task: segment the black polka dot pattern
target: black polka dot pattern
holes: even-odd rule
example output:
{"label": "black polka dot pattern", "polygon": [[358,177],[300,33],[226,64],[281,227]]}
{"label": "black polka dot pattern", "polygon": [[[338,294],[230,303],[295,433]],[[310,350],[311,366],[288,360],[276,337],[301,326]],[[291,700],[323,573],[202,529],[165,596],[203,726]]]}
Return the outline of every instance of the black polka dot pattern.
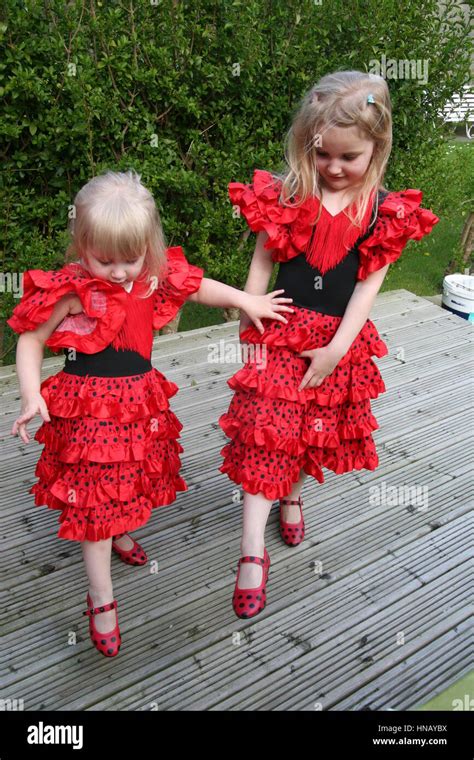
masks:
{"label": "black polka dot pattern", "polygon": [[179,475],[183,448],[178,440],[182,425],[169,407],[169,398],[177,391],[177,386],[167,381],[161,373],[154,369],[141,375],[115,378],[72,375],[62,372],[45,380],[40,389],[50,411],[51,422],[42,424],[35,436],[36,441],[45,444],[35,469],[38,481],[29,491],[35,495],[35,504],[60,510],[58,536],[70,540],[100,540],[133,530],[147,522],[153,508],[170,504],[175,500],[177,491],[187,491],[187,485]]}
{"label": "black polka dot pattern", "polygon": [[[239,559],[238,568],[232,603],[235,614],[240,618],[252,618],[261,612],[266,607],[266,585],[268,578],[270,566],[270,557],[265,547],[263,558],[254,556],[244,556]],[[262,581],[259,587],[248,589],[241,588],[239,585],[240,571],[241,564],[245,562],[253,563],[262,567]]]}
{"label": "black polka dot pattern", "polygon": [[[357,469],[375,469],[379,462],[372,435],[378,424],[371,410],[370,400],[385,391],[385,384],[371,355],[383,356],[388,351],[372,322],[368,320],[349,350],[333,371],[318,387],[297,390],[308,366],[308,358],[296,356],[300,351],[327,345],[342,319],[295,306],[296,313],[289,316],[288,324],[268,321],[263,337],[252,327],[244,332],[246,339],[256,344],[262,340],[267,354],[257,355],[229,379],[228,384],[235,391],[227,412],[219,418],[219,425],[231,440],[221,451],[224,461],[219,469],[250,493],[263,493],[270,499],[286,497],[297,480],[301,469],[324,483],[323,467],[340,474]],[[262,364],[256,358],[264,359]]]}

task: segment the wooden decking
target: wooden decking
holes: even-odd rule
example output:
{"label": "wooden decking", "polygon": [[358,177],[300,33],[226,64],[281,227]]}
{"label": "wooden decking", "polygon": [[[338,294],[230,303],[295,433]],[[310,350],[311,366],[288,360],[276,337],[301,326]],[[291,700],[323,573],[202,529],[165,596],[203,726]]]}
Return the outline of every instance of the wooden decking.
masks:
{"label": "wooden decking", "polygon": [[[236,619],[231,606],[241,522],[238,487],[217,470],[222,461],[219,452],[226,440],[216,422],[232,395],[225,381],[239,365],[208,363],[208,346],[221,340],[236,341],[236,323],[156,338],[153,365],[182,387],[171,405],[183,423],[183,476],[190,487],[172,506],[161,508],[136,535],[148,551],[152,566],[131,569],[113,557],[113,574],[123,641],[119,657],[108,661],[90,646],[84,609],[86,582],[79,544],[56,538],[58,512],[34,505],[29,490],[41,446],[9,436],[20,403],[14,367],[0,369],[2,509],[0,513],[5,596],[3,605],[0,699],[23,699],[24,709],[83,710],[356,710],[411,709],[443,690],[472,668],[472,417],[472,333],[468,323],[426,300],[401,289],[379,295],[372,316],[391,353],[378,362],[388,390],[371,404],[380,427],[374,434],[381,463],[375,472],[359,471],[338,476],[326,470],[323,486],[309,478],[303,491],[308,538],[297,548],[285,547],[278,535],[276,504],[267,525],[267,546],[272,560],[266,609],[254,622]],[[426,487],[427,505],[372,503],[370,487]],[[62,359],[46,360],[44,377],[61,369]]]}

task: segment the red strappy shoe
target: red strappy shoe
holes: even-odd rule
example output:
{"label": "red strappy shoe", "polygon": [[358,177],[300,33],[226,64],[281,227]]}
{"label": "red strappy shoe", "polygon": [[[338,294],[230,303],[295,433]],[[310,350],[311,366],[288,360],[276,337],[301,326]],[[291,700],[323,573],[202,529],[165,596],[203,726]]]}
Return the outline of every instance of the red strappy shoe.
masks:
{"label": "red strappy shoe", "polygon": [[297,546],[302,542],[305,536],[305,526],[302,508],[303,502],[300,495],[297,500],[280,499],[280,508],[282,504],[292,505],[292,504],[300,506],[300,521],[297,523],[290,523],[283,521],[281,507],[280,510],[280,534],[284,542],[289,546]]}
{"label": "red strappy shoe", "polygon": [[138,542],[137,542],[130,536],[131,539],[134,543],[133,547],[129,550],[123,550],[115,544],[115,539],[119,539],[127,533],[123,533],[113,537],[112,544],[112,549],[120,558],[124,563],[131,565],[146,565],[148,558],[144,550]]}
{"label": "red strappy shoe", "polygon": [[[118,621],[118,615],[117,602],[115,599],[110,603],[94,608],[89,593],[87,595],[87,601],[88,609],[82,613],[89,617],[89,631],[92,642],[98,651],[106,657],[113,657],[117,655],[119,651],[121,643],[121,636]],[[111,632],[101,633],[96,628],[93,616],[113,609],[116,609],[117,620],[115,628]]]}
{"label": "red strappy shoe", "polygon": [[[239,559],[237,575],[232,603],[235,614],[240,618],[250,618],[255,616],[264,609],[266,602],[266,584],[268,577],[270,565],[270,558],[265,547],[264,554],[264,558],[253,556],[244,556]],[[238,584],[240,573],[240,569],[242,562],[251,562],[262,566],[262,583],[258,587],[249,589],[239,588]]]}

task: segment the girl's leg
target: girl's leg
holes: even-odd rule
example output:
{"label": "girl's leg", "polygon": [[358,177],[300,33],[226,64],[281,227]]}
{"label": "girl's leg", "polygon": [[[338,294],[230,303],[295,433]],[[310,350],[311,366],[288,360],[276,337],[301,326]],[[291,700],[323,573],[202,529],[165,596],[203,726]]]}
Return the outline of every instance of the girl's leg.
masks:
{"label": "girl's leg", "polygon": [[[280,508],[282,512],[282,517],[283,521],[291,523],[298,523],[300,518],[300,510],[299,505],[281,505]],[[290,500],[297,500],[301,493],[302,488],[307,475],[303,470],[301,470],[299,479],[293,486],[290,492],[286,498]]]}
{"label": "girl's leg", "polygon": [[[85,541],[81,542],[86,571],[89,581],[89,593],[94,607],[99,607],[114,600],[111,573],[111,550],[112,538],[100,541]],[[117,618],[115,609],[95,615],[94,618],[97,630],[102,633],[107,633],[115,627]]]}
{"label": "girl's leg", "polygon": [[[263,557],[265,543],[264,534],[266,525],[273,501],[265,498],[261,493],[254,495],[244,492],[243,515],[243,531],[241,543],[241,555]],[[242,563],[240,572],[239,583],[240,588],[254,588],[260,585],[262,578],[262,568],[254,563]],[[284,521],[297,523],[300,518],[299,505],[282,505]],[[287,498],[294,500],[298,499],[307,474],[301,469],[299,479],[294,485]]]}
{"label": "girl's leg", "polygon": [[[256,556],[264,558],[264,534],[266,525],[273,501],[267,499],[260,493],[254,495],[244,492],[243,509],[243,531],[241,543],[241,556]],[[241,563],[239,584],[240,588],[254,588],[260,585],[262,578],[262,567],[252,563]]]}

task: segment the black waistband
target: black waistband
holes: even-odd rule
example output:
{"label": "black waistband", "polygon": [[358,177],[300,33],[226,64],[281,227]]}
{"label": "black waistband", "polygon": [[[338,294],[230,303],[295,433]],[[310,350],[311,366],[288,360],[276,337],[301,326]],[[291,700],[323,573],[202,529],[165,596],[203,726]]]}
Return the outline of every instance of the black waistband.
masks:
{"label": "black waistband", "polygon": [[[63,371],[68,374],[83,376],[116,377],[131,376],[148,372],[152,369],[151,361],[146,359],[137,352],[130,349],[118,350],[109,345],[105,350],[92,354],[87,354],[69,349],[64,349],[66,359]],[[72,357],[68,357],[72,351]]]}
{"label": "black waistband", "polygon": [[[356,285],[359,262],[358,246],[369,237],[376,223],[376,219],[372,219],[367,231],[361,235],[341,262],[335,267],[322,275],[319,269],[309,264],[304,253],[286,262],[281,262],[273,290],[284,288],[285,292],[282,296],[293,298],[293,304],[333,316],[343,316]],[[387,191],[379,191],[378,199],[379,205],[387,195]]]}

